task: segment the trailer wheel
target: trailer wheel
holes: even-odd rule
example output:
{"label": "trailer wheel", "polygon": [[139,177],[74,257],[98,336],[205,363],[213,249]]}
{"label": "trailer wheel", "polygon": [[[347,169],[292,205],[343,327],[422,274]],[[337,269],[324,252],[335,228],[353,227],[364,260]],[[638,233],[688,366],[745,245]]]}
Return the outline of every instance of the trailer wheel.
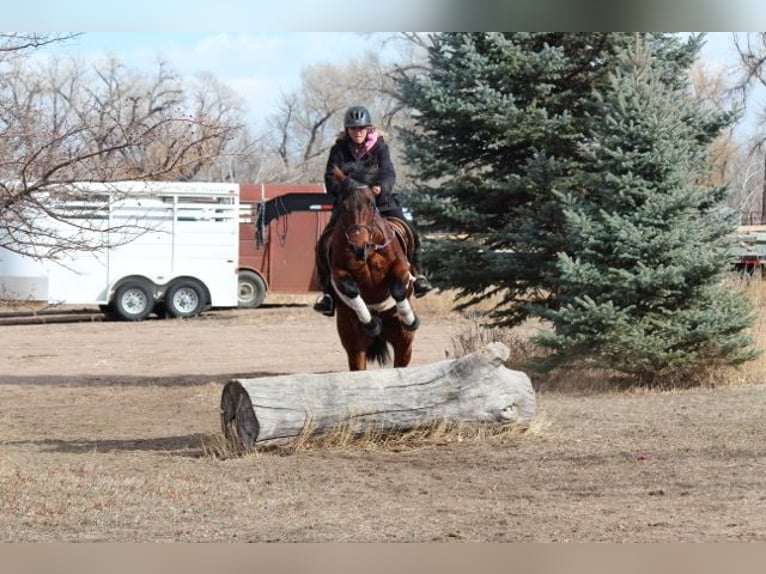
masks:
{"label": "trailer wheel", "polygon": [[116,291],[111,306],[114,313],[120,319],[131,321],[139,321],[145,319],[151,312],[154,305],[154,292],[153,285],[147,280],[139,278],[133,278],[124,282]]}
{"label": "trailer wheel", "polygon": [[244,270],[239,272],[238,277],[238,306],[241,308],[258,308],[262,303],[266,294],[266,286],[262,278],[257,274],[251,271]]}
{"label": "trailer wheel", "polygon": [[166,293],[164,301],[164,306],[167,313],[170,317],[181,318],[193,317],[198,315],[207,307],[206,295],[206,291],[204,287],[199,281],[192,279],[180,279],[171,284]]}

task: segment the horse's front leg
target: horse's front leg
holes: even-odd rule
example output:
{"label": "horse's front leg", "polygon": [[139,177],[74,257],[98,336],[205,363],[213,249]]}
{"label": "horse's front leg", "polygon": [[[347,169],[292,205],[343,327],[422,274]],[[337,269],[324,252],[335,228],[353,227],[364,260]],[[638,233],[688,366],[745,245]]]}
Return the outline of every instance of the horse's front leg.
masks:
{"label": "horse's front leg", "polygon": [[366,334],[372,337],[379,335],[382,329],[382,322],[378,316],[372,315],[367,305],[362,298],[359,289],[357,282],[349,276],[333,276],[332,281],[335,289],[339,297],[343,302],[347,306],[356,314]]}
{"label": "horse's front leg", "polygon": [[400,276],[396,275],[391,279],[390,290],[391,294],[395,301],[400,321],[405,329],[412,331],[416,330],[419,326],[420,322],[407,296],[407,285]]}

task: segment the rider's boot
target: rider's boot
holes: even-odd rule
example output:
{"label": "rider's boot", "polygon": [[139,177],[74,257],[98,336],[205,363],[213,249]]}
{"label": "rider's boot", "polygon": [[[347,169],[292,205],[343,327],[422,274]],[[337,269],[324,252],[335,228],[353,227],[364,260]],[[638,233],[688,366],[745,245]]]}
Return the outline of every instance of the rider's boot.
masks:
{"label": "rider's boot", "polygon": [[314,304],[313,307],[314,310],[326,316],[331,317],[335,314],[335,305],[334,300],[331,294],[326,292],[320,296]]}
{"label": "rider's boot", "polygon": [[429,292],[433,289],[433,287],[425,276],[421,274],[417,274],[415,278],[413,285],[413,291],[416,298],[420,298]]}
{"label": "rider's boot", "polygon": [[415,247],[412,259],[412,268],[415,278],[413,285],[413,291],[416,298],[419,298],[423,296],[433,289],[433,287],[425,276],[418,271],[421,269],[421,249],[418,241],[418,245]]}

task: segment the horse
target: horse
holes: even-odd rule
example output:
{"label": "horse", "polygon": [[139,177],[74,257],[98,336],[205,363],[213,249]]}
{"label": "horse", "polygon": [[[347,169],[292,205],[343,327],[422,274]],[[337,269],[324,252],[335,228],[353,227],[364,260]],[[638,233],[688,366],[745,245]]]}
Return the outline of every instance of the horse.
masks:
{"label": "horse", "polygon": [[342,345],[347,354],[349,370],[366,370],[368,361],[374,361],[383,366],[390,362],[389,343],[394,350],[393,367],[406,367],[411,361],[414,336],[420,322],[410,302],[412,294],[412,278],[407,252],[413,242],[408,226],[403,222],[386,220],[377,209],[371,185],[373,174],[367,171],[352,171],[347,174],[336,165],[333,172],[340,185],[337,220],[329,240],[331,283],[338,299],[336,325]]}

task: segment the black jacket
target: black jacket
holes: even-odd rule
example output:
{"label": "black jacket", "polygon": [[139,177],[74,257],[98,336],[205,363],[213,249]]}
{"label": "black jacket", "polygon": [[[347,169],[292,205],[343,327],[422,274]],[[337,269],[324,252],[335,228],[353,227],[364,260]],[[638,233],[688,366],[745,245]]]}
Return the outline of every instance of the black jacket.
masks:
{"label": "black jacket", "polygon": [[339,138],[330,150],[325,173],[325,182],[327,193],[333,196],[336,200],[340,189],[340,184],[336,181],[332,171],[334,165],[340,168],[356,163],[369,170],[378,170],[377,179],[372,185],[379,185],[382,191],[376,198],[376,204],[381,212],[399,209],[398,195],[393,192],[396,179],[396,173],[390,155],[389,148],[383,137],[379,136],[375,143],[361,158],[357,158],[354,154],[351,141],[344,137]]}

